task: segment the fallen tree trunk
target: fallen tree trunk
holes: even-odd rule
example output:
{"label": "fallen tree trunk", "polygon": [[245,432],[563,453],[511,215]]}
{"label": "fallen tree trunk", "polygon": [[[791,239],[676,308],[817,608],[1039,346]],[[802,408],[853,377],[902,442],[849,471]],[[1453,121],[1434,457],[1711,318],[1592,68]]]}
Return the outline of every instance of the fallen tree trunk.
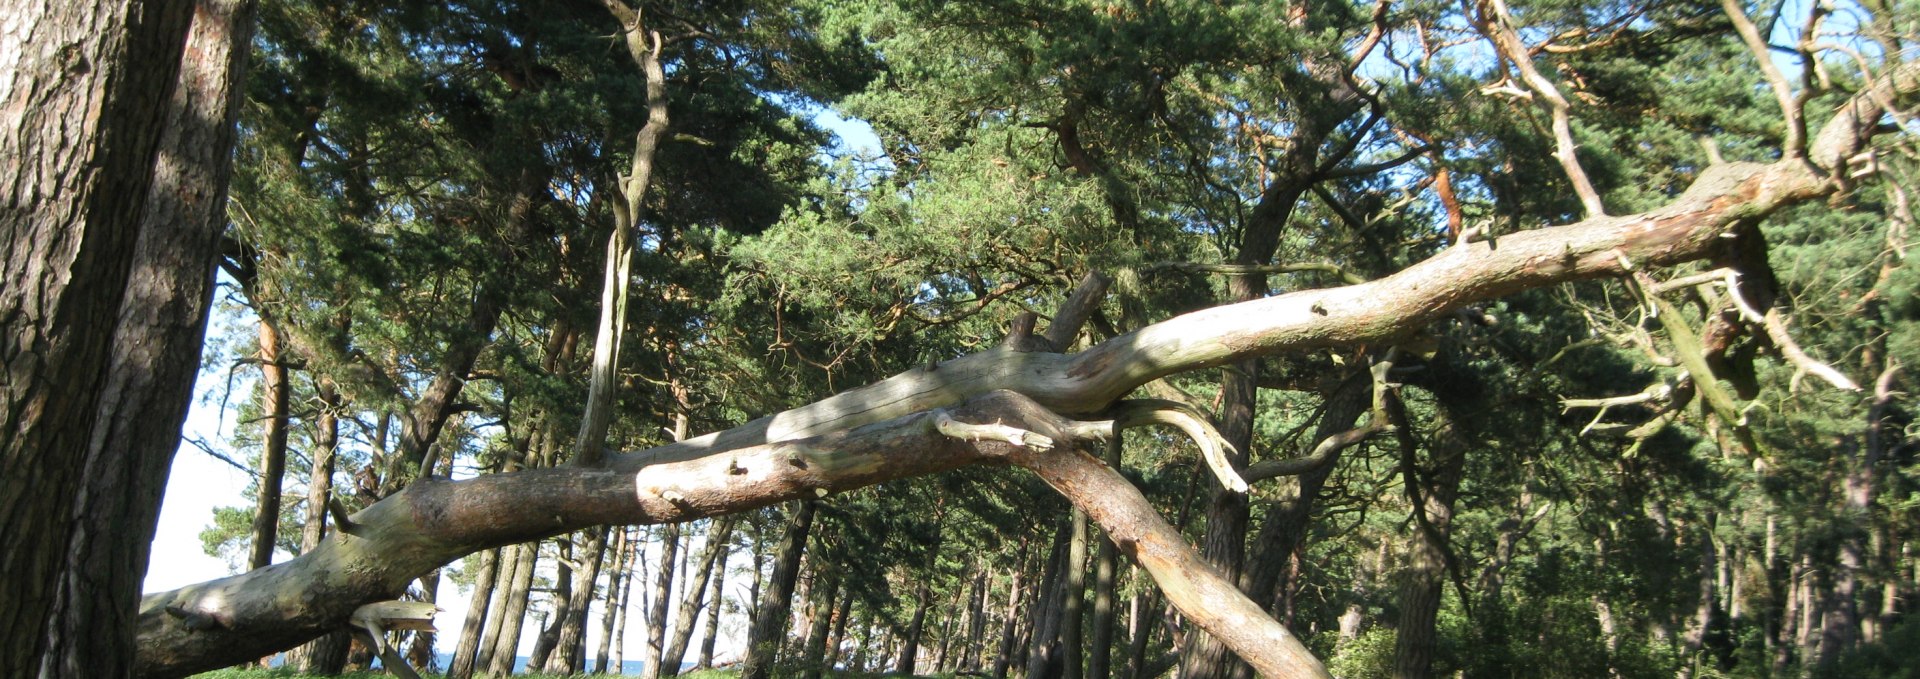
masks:
{"label": "fallen tree trunk", "polygon": [[[319,548],[287,563],[147,597],[141,608],[137,672],[146,677],[181,676],[288,648],[341,626],[361,604],[394,597],[413,578],[471,552],[601,524],[642,524],[687,521],[977,464],[1012,463],[1006,444],[960,441],[937,433],[928,410],[952,407],[951,417],[966,422],[1012,421],[1042,430],[1062,422],[1052,412],[1078,417],[1101,412],[1130,391],[1160,377],[1285,351],[1392,342],[1468,305],[1535,288],[1706,259],[1737,240],[1741,229],[1781,207],[1829,195],[1838,186],[1804,160],[1713,165],[1685,193],[1665,207],[1635,215],[1601,217],[1459,245],[1387,278],[1345,287],[1304,291],[1189,313],[1110,340],[1073,355],[1001,348],[914,370],[725,432],[608,459],[605,467],[532,470],[459,481],[425,480],[356,514]],[[1076,493],[1093,472],[1026,461],[1116,536],[1133,535],[1121,548],[1151,572],[1185,614],[1273,676],[1316,676],[1323,671],[1270,617],[1216,600],[1238,590],[1209,586],[1206,571],[1183,560],[1177,534],[1113,524],[1147,519]],[[1902,67],[1881,91],[1855,98],[1823,133],[1810,156],[1820,166],[1835,167],[1857,150],[1881,111],[1875,102],[1916,91],[1916,68]]]}

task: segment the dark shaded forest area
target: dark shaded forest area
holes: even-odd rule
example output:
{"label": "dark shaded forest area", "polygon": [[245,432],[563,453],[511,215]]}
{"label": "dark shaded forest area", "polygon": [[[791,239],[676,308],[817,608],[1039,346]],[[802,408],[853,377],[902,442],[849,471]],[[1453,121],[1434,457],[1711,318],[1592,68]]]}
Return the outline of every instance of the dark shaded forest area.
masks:
{"label": "dark shaded forest area", "polygon": [[[461,677],[510,674],[528,636],[528,668],[562,676],[645,662],[648,679],[721,664],[749,679],[839,672],[1089,679],[1304,677],[1909,677],[1920,671],[1920,439],[1908,367],[1920,361],[1920,267],[1906,266],[1920,148],[1920,7],[1912,0],[1747,3],[1676,0],[1267,1],[1171,0],[733,0],[6,2],[0,40],[0,186],[7,190],[0,386],[0,676],[174,677],[273,657],[308,674],[334,674],[372,661]],[[202,538],[246,567],[240,575],[142,597],[140,581],[196,372],[224,378],[239,427],[209,447],[255,475],[246,506],[219,510]],[[459,628],[421,626],[441,591],[471,600]],[[627,633],[644,636],[644,658],[623,657]]]}

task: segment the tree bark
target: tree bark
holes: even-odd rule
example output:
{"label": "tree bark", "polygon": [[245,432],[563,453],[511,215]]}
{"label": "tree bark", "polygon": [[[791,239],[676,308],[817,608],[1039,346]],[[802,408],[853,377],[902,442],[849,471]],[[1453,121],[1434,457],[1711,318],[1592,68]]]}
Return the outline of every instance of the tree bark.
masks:
{"label": "tree bark", "polygon": [[607,600],[602,612],[600,641],[595,656],[594,673],[605,674],[608,670],[615,628],[620,619],[619,612],[625,608],[626,584],[631,581],[627,576],[629,567],[631,546],[629,539],[630,530],[625,527],[620,527],[616,536],[608,579]]}
{"label": "tree bark", "polygon": [[[332,497],[332,477],[335,470],[338,441],[338,418],[335,411],[342,404],[330,380],[321,379],[318,385],[322,411],[316,417],[317,437],[314,448],[307,500],[308,514],[303,530],[301,549],[302,555],[319,547],[326,534],[328,500]],[[288,665],[299,667],[305,673],[327,675],[338,674],[344,666],[352,638],[347,630],[337,630],[310,642],[288,659]]]}
{"label": "tree bark", "polygon": [[481,553],[472,593],[469,599],[469,607],[455,651],[450,661],[446,676],[450,679],[469,679],[473,673],[484,624],[487,620],[497,577],[501,570],[499,566],[501,550],[496,548]]}
{"label": "tree bark", "polygon": [[668,616],[671,599],[672,584],[677,571],[676,564],[681,536],[679,524],[671,524],[664,527],[658,570],[650,599],[651,603],[647,619],[648,632],[646,651],[646,666],[642,673],[643,679],[657,679],[661,676],[669,676],[662,667],[665,651]]}
{"label": "tree bark", "polygon": [[841,589],[840,575],[836,570],[815,577],[826,580],[814,587],[809,628],[802,649],[800,678],[805,679],[819,679],[823,676],[827,641],[834,612]]}
{"label": "tree bark", "polygon": [[670,642],[663,657],[661,673],[666,676],[676,676],[689,646],[701,608],[702,598],[706,595],[719,555],[723,553],[737,520],[731,516],[713,519],[705,543],[689,567],[687,583],[674,618],[674,626]]}
{"label": "tree bark", "polygon": [[264,314],[257,328],[263,393],[262,424],[265,431],[256,488],[256,507],[251,530],[251,545],[249,569],[261,568],[271,563],[277,540],[288,442],[290,386],[287,369],[282,362],[280,334]]}
{"label": "tree bark", "polygon": [[1084,664],[1084,640],[1082,618],[1085,596],[1085,581],[1088,541],[1087,518],[1084,511],[1076,509],[1072,512],[1070,546],[1064,572],[1065,594],[1061,611],[1063,622],[1061,637],[1064,648],[1063,669],[1059,676],[1063,679],[1082,679]]}
{"label": "tree bark", "polygon": [[513,547],[517,551],[515,577],[506,591],[499,633],[489,659],[487,673],[491,675],[508,675],[514,672],[518,656],[519,640],[524,626],[530,591],[538,564],[538,542],[527,542]]}
{"label": "tree bark", "polygon": [[[1112,647],[1116,620],[1116,572],[1119,553],[1104,531],[1099,542],[1095,562],[1095,590],[1092,616],[1091,649],[1088,657],[1086,679],[1109,679],[1111,672]],[[1109,440],[1105,453],[1105,463],[1117,471],[1123,469],[1122,450],[1123,435],[1116,435]]]}
{"label": "tree bark", "polygon": [[724,544],[713,577],[707,621],[696,664],[697,668],[712,668],[714,664],[714,655],[725,599],[725,591],[724,587],[728,564],[732,552],[731,544]]}
{"label": "tree bark", "polygon": [[915,592],[916,603],[907,632],[903,649],[900,654],[895,669],[896,674],[915,675],[918,662],[918,653],[926,616],[930,605],[932,594],[923,580]]}
{"label": "tree bark", "polygon": [[1431,675],[1431,666],[1437,641],[1436,620],[1449,566],[1447,562],[1454,500],[1457,496],[1469,440],[1446,402],[1438,406],[1431,450],[1432,472],[1423,472],[1415,455],[1410,423],[1397,397],[1389,397],[1388,406],[1397,424],[1402,446],[1402,470],[1415,515],[1413,542],[1400,596],[1401,609],[1397,631],[1393,672],[1396,679],[1422,679]]}
{"label": "tree bark", "polygon": [[[0,37],[0,157],[0,200],[7,224],[0,264],[0,388],[0,530],[8,540],[0,565],[0,676],[124,676],[133,665],[135,614],[159,506],[198,366],[211,287],[214,245],[223,227],[234,117],[252,23],[250,2],[140,3],[8,2],[9,27]],[[194,55],[182,70],[183,52]]]}
{"label": "tree bark", "polygon": [[1010,667],[1011,656],[1018,646],[1016,630],[1019,619],[1018,612],[1023,595],[1022,581],[1023,571],[1017,567],[1011,570],[1006,611],[1003,617],[998,646],[991,674],[996,679],[1005,679]]}
{"label": "tree bark", "polygon": [[776,656],[785,640],[788,611],[815,510],[813,501],[801,501],[792,508],[786,531],[768,583],[762,592],[750,633],[739,679],[766,679],[770,676]]}
{"label": "tree bark", "polygon": [[582,567],[575,570],[567,607],[561,620],[555,650],[544,667],[548,673],[566,675],[576,674],[583,670],[586,621],[596,592],[596,585],[605,555],[607,526],[599,526],[585,531],[584,542],[576,552],[576,559]]}

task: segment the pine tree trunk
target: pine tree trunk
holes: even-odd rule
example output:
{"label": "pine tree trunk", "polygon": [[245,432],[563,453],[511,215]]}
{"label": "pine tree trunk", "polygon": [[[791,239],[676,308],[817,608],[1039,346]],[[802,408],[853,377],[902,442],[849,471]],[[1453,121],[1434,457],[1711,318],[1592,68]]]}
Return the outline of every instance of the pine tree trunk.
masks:
{"label": "pine tree trunk", "polygon": [[[1095,588],[1092,618],[1091,648],[1088,659],[1086,675],[1087,679],[1109,679],[1112,673],[1112,650],[1117,617],[1116,604],[1116,573],[1118,562],[1118,550],[1102,531],[1095,560]],[[1122,436],[1116,435],[1108,442],[1105,456],[1107,465],[1116,470],[1123,470]]]}
{"label": "pine tree trunk", "polygon": [[607,599],[601,619],[600,642],[595,653],[594,672],[602,674],[607,672],[618,613],[624,606],[625,588],[629,547],[628,537],[631,531],[626,527],[619,527],[616,534],[608,580]]}
{"label": "pine tree trunk", "polygon": [[1085,512],[1075,508],[1071,514],[1071,533],[1069,554],[1064,569],[1064,583],[1065,587],[1061,611],[1062,623],[1061,639],[1064,647],[1062,679],[1081,679],[1084,671],[1084,642],[1082,613],[1084,606],[1085,580],[1088,546],[1088,522]]}
{"label": "pine tree trunk", "polygon": [[985,634],[988,579],[989,574],[984,565],[979,565],[969,591],[968,604],[965,617],[965,622],[960,633],[962,637],[961,654],[956,666],[963,671],[975,671],[979,669],[980,654]]}
{"label": "pine tree trunk", "polygon": [[508,593],[519,578],[519,573],[523,566],[520,560],[520,551],[518,545],[496,548],[495,582],[487,607],[486,619],[481,627],[481,635],[474,652],[472,671],[485,673],[491,671],[493,658],[505,625]]}
{"label": "pine tree trunk", "polygon": [[731,545],[724,546],[713,576],[712,595],[709,599],[708,615],[707,622],[700,648],[696,666],[700,668],[710,668],[714,666],[714,654],[720,627],[720,621],[725,601],[725,578],[731,553]]}
{"label": "pine tree trunk", "polygon": [[737,517],[727,516],[712,520],[705,544],[689,566],[687,582],[674,618],[674,628],[663,659],[661,673],[665,676],[677,676],[689,646],[701,608],[702,599],[706,594],[714,569],[737,522]]}
{"label": "pine tree trunk", "polygon": [[592,602],[596,594],[596,585],[606,552],[607,527],[601,526],[584,532],[585,542],[576,553],[578,562],[584,568],[576,569],[565,612],[561,617],[554,651],[545,665],[545,671],[553,674],[570,675],[579,673],[583,669],[586,623]]}
{"label": "pine tree trunk", "polygon": [[1062,615],[1067,589],[1065,576],[1072,535],[1071,520],[1060,523],[1052,542],[1039,593],[1035,600],[1032,616],[1032,632],[1027,649],[1026,679],[1049,679],[1059,670],[1056,666],[1064,661],[1061,639]]}
{"label": "pine tree trunk", "polygon": [[815,508],[813,501],[801,501],[791,509],[791,515],[772,574],[762,595],[748,639],[748,644],[739,679],[766,679],[770,676],[779,648],[784,643],[787,614]]}
{"label": "pine tree trunk", "polygon": [[931,594],[924,580],[916,590],[916,604],[895,671],[904,675],[913,675],[916,671],[919,647],[926,615],[931,602]]}
{"label": "pine tree trunk", "polygon": [[662,668],[665,650],[668,617],[673,581],[677,572],[676,561],[680,544],[680,528],[678,524],[669,524],[663,528],[662,544],[658,570],[650,599],[651,604],[647,619],[648,631],[645,660],[647,664],[642,673],[643,679],[656,679],[661,676],[668,676]]}
{"label": "pine tree trunk", "polygon": [[282,362],[281,339],[278,330],[263,316],[258,326],[259,359],[261,364],[263,399],[262,422],[265,432],[256,490],[256,507],[252,525],[249,570],[263,568],[271,563],[277,540],[288,441],[290,386],[288,371]]}
{"label": "pine tree trunk", "polygon": [[826,641],[840,589],[839,574],[835,571],[824,576],[826,581],[815,588],[811,619],[803,649],[801,677],[805,679],[821,679],[824,673],[824,663],[826,651]]}
{"label": "pine tree trunk", "polygon": [[830,671],[836,666],[840,655],[839,650],[842,646],[852,611],[853,597],[849,591],[843,590],[843,594],[840,598],[838,606],[834,615],[832,628],[828,638],[823,666]]}
{"label": "pine tree trunk", "polygon": [[[315,419],[316,433],[311,457],[310,474],[306,501],[307,513],[302,534],[301,553],[307,553],[318,547],[324,537],[327,518],[327,503],[332,494],[332,478],[336,465],[336,455],[338,444],[338,421],[337,412],[341,404],[330,380],[320,379],[318,386],[321,408]],[[329,635],[302,646],[288,656],[286,663],[288,667],[298,667],[310,673],[323,668],[315,664],[316,655],[337,656],[344,662],[344,639],[331,639]]]}
{"label": "pine tree trunk", "polygon": [[1012,655],[1017,647],[1017,629],[1019,605],[1023,597],[1023,572],[1018,566],[1011,570],[1006,609],[1002,622],[998,645],[991,673],[995,679],[1006,679],[1010,668]]}
{"label": "pine tree trunk", "polygon": [[577,555],[574,547],[578,533],[555,540],[556,550],[554,588],[551,598],[553,609],[540,630],[529,653],[526,667],[531,671],[544,671],[559,642],[560,629],[564,624],[573,596],[574,570],[572,566]]}
{"label": "pine tree trunk", "polygon": [[1430,451],[1434,468],[1423,484],[1407,417],[1397,398],[1389,398],[1389,407],[1393,410],[1402,444],[1402,469],[1409,493],[1414,494],[1413,511],[1424,515],[1416,517],[1409,564],[1404,576],[1394,662],[1394,676],[1398,679],[1422,679],[1431,676],[1434,651],[1437,644],[1436,621],[1448,567],[1446,561],[1454,501],[1457,496],[1468,444],[1460,425],[1443,403],[1436,413],[1434,438],[1437,442]]}
{"label": "pine tree trunk", "polygon": [[[9,76],[1,78],[0,197],[8,225],[0,241],[0,356],[9,377],[0,380],[0,530],[7,542],[0,558],[0,676],[124,676],[133,665],[134,620],[155,521],[199,362],[217,237],[223,225],[235,105],[251,31],[251,2],[199,3],[12,2],[0,43]],[[200,55],[181,69],[183,44]]]}
{"label": "pine tree trunk", "polygon": [[507,591],[498,641],[494,648],[487,672],[494,675],[505,675],[513,673],[518,657],[519,639],[524,628],[530,590],[538,565],[538,543],[522,543],[515,548],[519,553],[515,579]]}
{"label": "pine tree trunk", "polygon": [[608,665],[610,671],[619,674],[624,674],[624,655],[626,630],[632,604],[633,583],[643,579],[644,567],[639,558],[644,546],[643,534],[636,533],[628,537],[629,546],[624,568],[625,572],[622,582],[618,608],[615,615]]}
{"label": "pine tree trunk", "polygon": [[447,679],[468,679],[472,676],[483,625],[487,619],[499,565],[501,549],[493,549],[480,553],[472,594],[469,599],[469,606],[455,650],[446,673]]}

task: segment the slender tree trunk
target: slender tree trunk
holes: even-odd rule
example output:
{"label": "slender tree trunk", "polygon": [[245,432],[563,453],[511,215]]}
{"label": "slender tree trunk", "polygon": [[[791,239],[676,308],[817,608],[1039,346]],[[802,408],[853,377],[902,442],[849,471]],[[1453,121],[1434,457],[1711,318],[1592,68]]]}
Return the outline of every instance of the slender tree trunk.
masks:
{"label": "slender tree trunk", "polygon": [[826,651],[826,643],[834,610],[840,591],[840,577],[836,570],[822,576],[826,580],[815,587],[811,619],[803,649],[801,677],[805,679],[819,679],[823,676]]}
{"label": "slender tree trunk", "polygon": [[802,501],[791,508],[791,515],[769,583],[763,592],[749,636],[745,659],[742,664],[740,679],[765,679],[769,677],[780,646],[784,641],[788,610],[815,510],[813,501]]}
{"label": "slender tree trunk", "polygon": [[1699,655],[1703,651],[1707,637],[1715,623],[1715,613],[1718,608],[1716,590],[1720,571],[1715,542],[1712,532],[1714,517],[1710,511],[1705,524],[1701,528],[1699,562],[1696,589],[1697,598],[1694,615],[1688,624],[1682,637],[1685,654],[1679,676],[1684,678],[1693,676],[1693,668],[1700,663]]}
{"label": "slender tree trunk", "polygon": [[1069,554],[1064,572],[1065,594],[1061,613],[1063,624],[1061,637],[1064,647],[1062,679],[1081,679],[1084,671],[1084,639],[1082,613],[1084,606],[1086,569],[1088,546],[1088,521],[1084,512],[1076,508],[1071,515],[1071,536]]}
{"label": "slender tree trunk", "polygon": [[1457,496],[1468,445],[1466,436],[1444,403],[1438,411],[1432,452],[1434,468],[1424,483],[1415,455],[1407,418],[1396,397],[1388,400],[1398,423],[1403,449],[1403,472],[1416,516],[1409,566],[1404,576],[1401,598],[1401,610],[1395,649],[1394,676],[1398,679],[1421,679],[1431,676],[1431,665],[1437,640],[1435,627],[1448,566],[1446,562],[1454,500]]}
{"label": "slender tree trunk", "polygon": [[843,591],[833,618],[833,625],[827,641],[823,667],[830,671],[838,664],[840,652],[852,612],[852,605],[854,598],[851,594],[850,587]]}
{"label": "slender tree trunk", "polygon": [[568,614],[573,597],[574,569],[572,565],[580,553],[573,548],[579,539],[579,532],[556,540],[556,549],[554,590],[551,598],[553,609],[537,635],[526,665],[529,671],[544,671],[559,642],[560,630]]}
{"label": "slender tree trunk", "polygon": [[1066,593],[1065,579],[1072,532],[1071,520],[1060,523],[1053,539],[1038,595],[1033,604],[1032,631],[1027,648],[1027,663],[1025,675],[1027,679],[1050,679],[1064,658],[1060,640],[1063,607]]}
{"label": "slender tree trunk", "polygon": [[634,582],[643,579],[644,568],[638,558],[644,546],[643,534],[636,533],[628,536],[629,544],[624,565],[625,574],[620,588],[619,601],[615,614],[608,665],[611,671],[618,674],[625,674],[624,665],[624,654],[626,630],[628,624]]}
{"label": "slender tree trunk", "polygon": [[585,542],[576,553],[577,560],[582,567],[575,570],[567,607],[559,622],[559,630],[554,652],[545,665],[545,671],[554,674],[569,675],[578,673],[583,669],[586,621],[597,590],[596,586],[605,555],[607,527],[602,526],[583,532]]}
{"label": "slender tree trunk", "polygon": [[469,599],[469,607],[455,651],[450,661],[446,675],[448,679],[468,679],[472,676],[483,627],[488,615],[499,568],[501,549],[493,549],[480,553],[472,594]]}
{"label": "slender tree trunk", "polygon": [[712,593],[707,610],[708,616],[696,664],[700,668],[710,668],[714,666],[714,655],[725,599],[725,579],[732,550],[730,541],[723,541],[722,550],[714,571],[711,589]]}
{"label": "slender tree trunk", "polygon": [[249,570],[261,568],[271,564],[277,538],[288,441],[290,386],[287,370],[282,362],[280,332],[263,316],[258,326],[259,359],[261,363],[263,399],[262,422],[265,432],[256,491],[257,502],[252,525]]}
{"label": "slender tree trunk", "polygon": [[1146,656],[1155,626],[1152,618],[1159,609],[1159,594],[1156,587],[1144,593],[1136,593],[1132,598],[1130,609],[1130,634],[1127,663],[1125,674],[1126,679],[1145,679]]}
{"label": "slender tree trunk", "polygon": [[[307,515],[302,534],[301,550],[303,554],[316,549],[324,538],[327,518],[327,503],[332,494],[332,478],[335,470],[338,441],[338,410],[341,404],[330,380],[320,379],[317,386],[322,407],[315,420],[316,431],[306,500]],[[311,674],[337,673],[343,664],[350,636],[343,632],[336,632],[310,642],[288,657],[287,665]]]}
{"label": "slender tree trunk", "polygon": [[487,607],[487,616],[481,627],[481,636],[474,651],[472,670],[484,673],[490,672],[493,657],[504,627],[507,595],[519,577],[519,571],[522,567],[518,546],[509,546],[496,549],[495,582]]}
{"label": "slender tree trunk", "polygon": [[607,601],[602,613],[600,641],[595,654],[594,673],[603,674],[607,672],[618,613],[624,606],[625,587],[630,545],[628,539],[630,528],[619,527],[616,534],[608,580]]}
{"label": "slender tree trunk", "polygon": [[1011,570],[1006,609],[1002,622],[998,646],[991,673],[997,679],[1006,679],[1010,667],[1012,655],[1017,647],[1017,625],[1019,620],[1018,611],[1023,595],[1022,570],[1017,566]]}
{"label": "slender tree trunk", "polygon": [[909,675],[915,674],[921,637],[927,612],[931,602],[932,595],[926,583],[922,581],[915,594],[916,604],[905,639],[905,644],[900,654],[895,670],[898,674]]}
{"label": "slender tree trunk", "polygon": [[529,542],[519,545],[515,548],[519,553],[515,579],[507,590],[499,636],[487,672],[491,675],[503,676],[513,673],[518,656],[519,639],[524,627],[530,590],[538,564],[538,543]]}
{"label": "slender tree trunk", "polygon": [[704,597],[720,554],[722,554],[737,521],[735,516],[727,516],[712,520],[705,544],[689,566],[687,576],[690,580],[685,586],[674,619],[674,628],[663,659],[661,673],[665,676],[677,676],[691,640]]}
{"label": "slender tree trunk", "polygon": [[663,670],[669,608],[671,604],[671,591],[676,572],[676,561],[680,544],[680,528],[678,524],[670,524],[663,527],[662,547],[658,562],[659,567],[650,599],[651,603],[647,619],[648,631],[646,653],[647,666],[642,673],[643,679],[656,679],[661,676],[672,676]]}
{"label": "slender tree trunk", "polygon": [[980,563],[969,591],[968,604],[964,624],[960,633],[962,637],[961,653],[956,666],[963,671],[977,671],[979,667],[980,652],[985,635],[987,596],[989,571]]}
{"label": "slender tree trunk", "polygon": [[[1112,654],[1117,616],[1116,605],[1116,569],[1118,562],[1118,552],[1103,530],[1095,560],[1095,589],[1092,616],[1091,649],[1088,657],[1086,679],[1109,679],[1112,673]],[[1107,464],[1117,470],[1122,469],[1121,460],[1120,436],[1116,436],[1108,443]]]}

